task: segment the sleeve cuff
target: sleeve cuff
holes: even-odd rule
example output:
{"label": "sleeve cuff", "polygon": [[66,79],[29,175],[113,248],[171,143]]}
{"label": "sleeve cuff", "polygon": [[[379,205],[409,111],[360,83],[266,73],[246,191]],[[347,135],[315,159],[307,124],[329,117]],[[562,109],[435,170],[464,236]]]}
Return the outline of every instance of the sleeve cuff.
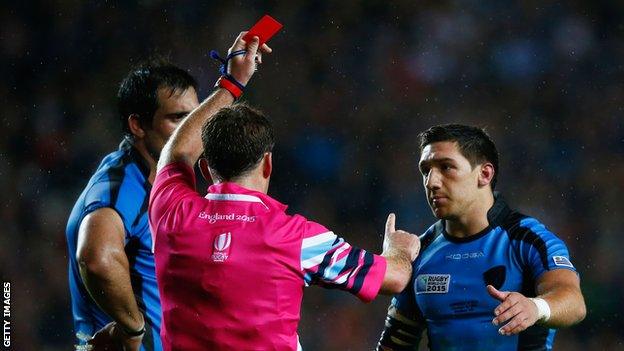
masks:
{"label": "sleeve cuff", "polygon": [[370,302],[376,298],[379,292],[385,276],[387,265],[386,259],[379,255],[373,255],[373,262],[367,275],[365,279],[364,284],[357,296],[362,301],[367,303]]}

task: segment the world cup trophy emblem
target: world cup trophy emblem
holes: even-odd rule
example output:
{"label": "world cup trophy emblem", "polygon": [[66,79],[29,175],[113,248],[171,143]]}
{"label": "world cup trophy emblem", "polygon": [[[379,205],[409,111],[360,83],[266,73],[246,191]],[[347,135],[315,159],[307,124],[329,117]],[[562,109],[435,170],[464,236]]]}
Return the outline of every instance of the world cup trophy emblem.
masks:
{"label": "world cup trophy emblem", "polygon": [[213,262],[224,262],[229,257],[231,241],[231,232],[226,232],[228,233],[223,233],[216,236],[214,240],[212,258]]}

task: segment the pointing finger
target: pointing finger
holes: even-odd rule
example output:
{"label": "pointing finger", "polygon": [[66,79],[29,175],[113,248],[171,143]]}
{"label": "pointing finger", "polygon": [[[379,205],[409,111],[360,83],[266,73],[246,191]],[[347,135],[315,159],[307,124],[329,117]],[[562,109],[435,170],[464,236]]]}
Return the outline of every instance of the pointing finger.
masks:
{"label": "pointing finger", "polygon": [[385,232],[387,233],[385,234],[391,233],[396,231],[395,227],[395,223],[396,217],[394,213],[390,213],[387,219]]}

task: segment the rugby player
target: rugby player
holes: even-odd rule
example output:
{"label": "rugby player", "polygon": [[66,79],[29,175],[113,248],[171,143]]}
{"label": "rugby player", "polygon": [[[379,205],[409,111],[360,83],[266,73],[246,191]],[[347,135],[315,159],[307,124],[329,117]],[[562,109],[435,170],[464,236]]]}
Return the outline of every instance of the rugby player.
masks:
{"label": "rugby player", "polygon": [[419,165],[428,201],[434,215],[440,219],[421,236],[422,246],[421,253],[413,264],[413,279],[406,289],[392,300],[377,350],[416,350],[426,329],[430,350],[551,350],[556,328],[570,326],[582,320],[586,313],[584,299],[579,286],[579,277],[571,261],[565,243],[536,219],[509,208],[501,194],[494,191],[498,175],[498,154],[494,142],[481,128],[452,124],[432,127],[419,135],[421,154]]}
{"label": "rugby player", "polygon": [[166,62],[154,61],[131,71],[121,83],[118,94],[121,123],[125,134],[118,150],[105,156],[75,204],[68,221],[66,233],[69,255],[69,282],[76,339],[76,350],[116,349],[123,346],[125,350],[161,350],[160,333],[161,310],[156,280],[152,242],[147,216],[148,197],[156,172],[156,164],[163,146],[182,119],[199,104],[196,93],[197,83],[187,72]]}

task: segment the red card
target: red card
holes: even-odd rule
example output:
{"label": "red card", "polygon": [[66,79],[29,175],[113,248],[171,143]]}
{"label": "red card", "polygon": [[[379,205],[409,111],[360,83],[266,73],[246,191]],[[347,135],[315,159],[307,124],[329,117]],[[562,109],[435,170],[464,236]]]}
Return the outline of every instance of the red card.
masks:
{"label": "red card", "polygon": [[257,23],[252,26],[248,32],[243,38],[243,40],[247,41],[251,40],[254,36],[258,36],[260,40],[259,45],[261,45],[269,41],[283,26],[283,25],[269,15],[264,15]]}

